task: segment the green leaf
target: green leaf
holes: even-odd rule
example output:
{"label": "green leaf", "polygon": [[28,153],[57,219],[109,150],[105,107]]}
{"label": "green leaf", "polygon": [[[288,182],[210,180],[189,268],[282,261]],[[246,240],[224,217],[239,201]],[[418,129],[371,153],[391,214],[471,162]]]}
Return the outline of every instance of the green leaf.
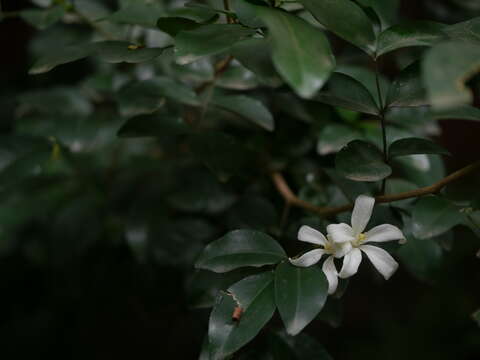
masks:
{"label": "green leaf", "polygon": [[278,224],[278,215],[275,206],[267,199],[263,197],[250,195],[245,195],[229,210],[227,223],[229,228],[248,228],[258,230],[266,230],[272,228]]}
{"label": "green leaf", "polygon": [[106,18],[105,20],[122,24],[138,25],[147,27],[154,28],[156,24],[158,18],[164,14],[163,7],[158,4],[154,3],[150,3],[138,1],[134,1],[123,7],[119,10]]}
{"label": "green leaf", "polygon": [[[210,316],[209,327],[208,333],[210,346],[210,360],[221,360],[235,352],[252,340],[260,331],[273,315],[275,310],[274,293],[274,281],[272,272],[266,272],[261,274],[248,277],[240,281],[229,288],[226,293],[219,296]],[[236,307],[240,307],[244,311],[238,322],[232,319],[232,315]]]}
{"label": "green leaf", "polygon": [[87,43],[78,45],[63,47],[57,50],[53,53],[47,55],[43,57],[36,61],[29,71],[29,74],[33,75],[45,73],[51,70],[60,65],[76,61],[87,57],[92,54],[95,50],[95,43]]}
{"label": "green leaf", "polygon": [[235,138],[222,132],[212,131],[203,131],[193,135],[190,139],[190,143],[193,154],[201,161],[218,177],[220,181],[227,181],[233,175],[244,175],[250,165],[248,159],[249,152],[243,145],[237,142]]}
{"label": "green leaf", "polygon": [[368,89],[358,81],[351,76],[340,73],[334,73],[331,77],[329,83],[329,90],[320,92],[314,99],[320,102],[354,111],[376,115],[380,112],[375,101]]}
{"label": "green leaf", "polygon": [[316,19],[329,30],[345,40],[357,46],[372,55],[375,49],[375,37],[372,25],[368,17],[362,9],[352,1],[348,0],[300,0],[307,10],[311,12]]}
{"label": "green leaf", "polygon": [[228,233],[223,237],[209,244],[204,250],[197,262],[195,267],[221,273],[248,266],[257,267],[274,264],[279,262],[287,256],[279,244],[272,238],[266,234],[252,230],[236,230]]}
{"label": "green leaf", "polygon": [[282,81],[274,68],[271,57],[271,40],[260,38],[251,38],[235,44],[231,50],[232,55],[245,67],[254,73],[258,78],[258,80],[268,86],[276,87],[281,85]]}
{"label": "green leaf", "polygon": [[[386,183],[385,194],[388,195],[397,194],[403,192],[414,190],[418,188],[418,186],[410,182],[403,179],[391,178]],[[397,201],[390,203],[391,206],[394,207],[409,209],[412,202],[416,201],[413,197],[412,199],[408,199]]]}
{"label": "green leaf", "polygon": [[442,119],[458,119],[463,120],[480,121],[480,109],[472,106],[465,105],[457,108],[448,109],[441,111],[434,112],[430,115],[435,119],[441,120]]}
{"label": "green leaf", "polygon": [[381,0],[358,0],[357,2],[361,5],[368,8],[368,7],[372,8],[379,18],[381,23],[381,30],[383,30],[393,23],[395,23],[400,4],[400,0],[391,0],[387,1]]}
{"label": "green leaf", "polygon": [[295,267],[288,262],[283,262],[277,266],[275,273],[275,300],[288,334],[294,336],[301,332],[318,314],[324,305],[328,295],[328,286],[326,278],[318,266],[312,266],[308,268]]}
{"label": "green leaf", "polygon": [[431,154],[452,155],[448,151],[441,146],[429,140],[424,139],[420,138],[403,138],[392,143],[389,147],[388,153],[389,157],[393,157],[409,155],[418,154]]}
{"label": "green leaf", "polygon": [[139,137],[175,136],[187,133],[189,131],[189,127],[185,123],[182,118],[173,116],[168,114],[152,114],[150,115],[140,115],[129,119],[118,131],[118,136],[126,138]]}
{"label": "green leaf", "polygon": [[350,142],[361,137],[360,131],[346,125],[340,124],[332,124],[324,127],[321,132],[317,144],[317,153],[320,155],[326,155],[331,153],[335,153],[339,151],[346,145]]}
{"label": "green leaf", "polygon": [[202,25],[196,22],[196,21],[185,18],[177,17],[160,17],[156,24],[159,29],[173,37],[174,37],[181,31],[185,31],[194,30]]}
{"label": "green leaf", "polygon": [[376,58],[387,53],[401,48],[419,46],[431,46],[433,45],[443,38],[445,38],[445,34],[442,30],[446,27],[444,24],[426,21],[415,21],[406,23],[395,25],[382,32],[379,36],[377,45]]}
{"label": "green leaf", "polygon": [[429,105],[426,90],[422,81],[421,74],[421,66],[420,62],[415,62],[401,71],[392,84],[389,90],[387,98],[387,103],[389,107],[412,107]]}
{"label": "green leaf", "polygon": [[472,317],[479,327],[480,325],[480,309],[478,310],[472,314]]}
{"label": "green leaf", "polygon": [[445,27],[444,31],[448,36],[454,40],[460,41],[473,42],[480,43],[480,16],[472,19],[452,25]]}
{"label": "green leaf", "polygon": [[448,200],[437,196],[428,196],[419,200],[414,206],[412,214],[413,228],[413,234],[416,238],[423,239],[430,238],[441,234],[449,230],[454,226],[460,224],[463,220],[463,216],[460,212],[458,207]]}
{"label": "green leaf", "polygon": [[284,79],[295,91],[300,97],[311,98],[325,84],[335,66],[335,61],[328,41],[323,32],[309,24],[304,20],[285,12],[264,7],[257,7],[257,13],[269,29],[269,36],[272,42],[272,57],[275,67]]}
{"label": "green leaf", "polygon": [[[429,100],[434,109],[439,111],[464,105],[472,102],[473,98],[471,91],[465,86],[465,82],[480,71],[480,44],[467,43],[463,42],[448,42],[437,45],[428,51],[423,61],[423,80],[427,89]],[[454,58],[451,54],[455,54]]]}
{"label": "green leaf", "polygon": [[194,30],[186,31],[180,31],[175,38],[176,54],[177,62],[183,65],[194,61],[204,56],[213,55],[228,51],[234,44],[247,38],[255,34],[255,31],[236,24],[212,24],[202,26]]}
{"label": "green leaf", "polygon": [[236,114],[269,131],[274,131],[274,120],[272,115],[270,112],[262,102],[256,99],[242,95],[216,95],[211,99],[211,104],[215,106]]}
{"label": "green leaf", "polygon": [[96,43],[97,52],[104,61],[111,63],[119,63],[123,62],[130,63],[138,63],[152,60],[161,55],[165,48],[148,48],[136,45],[123,41],[105,41]]}
{"label": "green leaf", "polygon": [[392,170],[384,161],[384,157],[381,151],[373,145],[364,141],[359,140],[355,140],[351,142],[338,153],[336,157],[336,168],[339,173],[350,180],[371,182],[381,180],[387,177],[391,174]]}
{"label": "green leaf", "polygon": [[163,104],[163,98],[189,105],[196,106],[200,105],[200,101],[197,97],[194,91],[182,83],[176,81],[168,77],[157,77],[148,80],[130,83],[125,86],[118,92],[117,97],[122,115],[131,116],[140,114],[151,113],[160,108]]}
{"label": "green leaf", "polygon": [[20,12],[20,17],[31,25],[35,27],[40,30],[43,30],[51,26],[60,20],[64,16],[65,12],[65,8],[59,5],[48,9],[34,9],[24,10]]}

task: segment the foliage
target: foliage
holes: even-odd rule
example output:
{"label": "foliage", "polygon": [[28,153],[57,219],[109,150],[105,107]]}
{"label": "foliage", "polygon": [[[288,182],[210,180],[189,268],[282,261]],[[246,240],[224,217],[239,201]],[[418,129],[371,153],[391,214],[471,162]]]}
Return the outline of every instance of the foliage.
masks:
{"label": "foliage", "polygon": [[[0,258],[17,260],[51,274],[75,273],[75,267],[96,254],[125,251],[134,265],[147,273],[174,269],[186,293],[185,303],[194,308],[211,308],[209,318],[200,310],[193,310],[205,334],[203,345],[197,349],[200,359],[331,359],[328,340],[303,332],[319,319],[334,327],[340,326],[343,300],[348,302],[350,283],[361,282],[369,298],[381,298],[383,288],[342,275],[336,293],[330,294],[327,264],[353,266],[356,273],[362,254],[340,255],[323,243],[323,252],[333,255],[321,265],[295,266],[288,260],[299,255],[297,232],[303,224],[326,234],[327,224],[349,222],[349,214],[359,194],[377,198],[369,230],[380,224],[401,230],[407,241],[404,245],[381,244],[373,251],[392,254],[423,289],[450,271],[444,260],[455,257],[449,251],[462,240],[474,245],[462,254],[459,263],[472,256],[480,234],[480,199],[475,179],[478,161],[455,172],[446,171],[445,160],[469,165],[439,143],[439,120],[479,122],[477,94],[480,53],[480,17],[472,17],[467,2],[455,1],[459,10],[451,19],[439,4],[429,5],[429,21],[414,21],[399,11],[399,1],[361,0],[195,0],[190,2],[163,0],[34,0],[28,8],[1,14],[5,22],[16,16],[37,29],[27,47],[32,61],[27,85],[1,90],[2,104],[13,97],[2,134],[0,162]],[[470,291],[479,277],[472,274],[459,293],[467,298],[459,318],[480,317]],[[466,357],[480,347],[478,328],[472,328],[458,346]],[[365,237],[363,227],[351,242],[357,248]],[[334,245],[342,242],[328,229]],[[411,299],[399,291],[400,303]],[[403,347],[391,339],[388,348]],[[375,352],[373,341],[367,351]]]}

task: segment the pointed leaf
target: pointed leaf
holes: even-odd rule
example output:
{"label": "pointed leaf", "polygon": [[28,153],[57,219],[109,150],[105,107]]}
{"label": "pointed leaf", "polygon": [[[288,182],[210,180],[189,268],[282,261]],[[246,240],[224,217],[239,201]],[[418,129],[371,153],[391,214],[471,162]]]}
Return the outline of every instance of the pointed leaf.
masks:
{"label": "pointed leaf", "polygon": [[177,62],[181,64],[186,64],[194,61],[204,56],[213,55],[228,51],[234,44],[247,38],[255,34],[255,31],[236,24],[212,24],[210,25],[204,25],[196,29],[187,31],[180,31],[175,38],[176,54]]}
{"label": "pointed leaf", "polygon": [[29,71],[29,74],[33,75],[45,73],[51,70],[60,65],[76,61],[87,57],[92,54],[95,50],[95,43],[86,43],[88,44],[73,45],[58,49],[53,53],[47,55],[37,60]]}
{"label": "pointed leaf", "polygon": [[276,69],[284,79],[296,92],[300,96],[306,98],[311,98],[324,85],[334,68],[335,62],[329,43],[323,32],[309,24],[304,20],[285,12],[264,7],[256,7],[258,15],[266,24],[269,30],[269,35],[272,42],[272,58]]}
{"label": "pointed leaf", "polygon": [[244,118],[269,131],[274,131],[274,120],[269,110],[258,100],[242,95],[215,95],[211,101],[211,104],[218,107],[236,114]]}
{"label": "pointed leaf", "polygon": [[[210,346],[210,360],[220,360],[225,358],[241,348],[253,339],[270,319],[275,311],[273,273],[269,271],[261,274],[248,277],[231,286],[226,292],[218,297],[216,304],[210,316],[209,327],[208,333]],[[232,319],[232,315],[237,307],[242,309],[242,314],[239,320],[236,321]]]}
{"label": "pointed leaf", "polygon": [[441,234],[449,230],[454,226],[460,224],[463,220],[463,216],[460,212],[458,207],[448,200],[437,196],[428,196],[419,200],[415,205],[412,213],[413,229],[413,235],[420,239],[430,238]]}
{"label": "pointed leaf", "polygon": [[312,266],[308,268],[295,267],[288,262],[284,262],[277,266],[275,273],[275,297],[278,308],[288,334],[294,336],[301,332],[318,314],[324,305],[328,295],[328,286],[326,278],[318,266]]}
{"label": "pointed leaf", "polygon": [[[459,42],[447,42],[437,45],[428,51],[423,61],[423,79],[426,86],[430,102],[435,110],[442,110],[453,108],[471,103],[473,99],[471,91],[466,87],[465,82],[474,75],[480,71],[480,43],[478,44]],[[451,54],[455,54],[454,58]]]}
{"label": "pointed leaf", "polygon": [[458,119],[463,120],[480,121],[480,109],[472,106],[465,105],[457,108],[448,109],[441,111],[434,112],[430,115],[435,119],[441,120],[442,119]]}
{"label": "pointed leaf", "polygon": [[376,56],[378,57],[394,50],[407,47],[422,46],[431,46],[443,38],[445,38],[445,34],[442,30],[446,27],[444,24],[426,21],[416,21],[407,23],[395,25],[382,32],[379,36],[377,46]]}
{"label": "pointed leaf", "polygon": [[339,173],[350,180],[371,182],[381,180],[387,177],[391,174],[392,170],[385,162],[382,152],[372,144],[359,140],[355,140],[351,142],[338,153],[336,157],[336,168]]}
{"label": "pointed leaf", "polygon": [[403,156],[407,155],[420,154],[432,154],[451,155],[450,152],[445,149],[441,146],[429,140],[420,138],[403,138],[392,143],[389,148],[389,157]]}
{"label": "pointed leaf", "polygon": [[373,31],[373,27],[366,13],[356,4],[352,1],[348,0],[300,0],[307,10],[311,12],[316,19],[329,30],[345,40],[361,48],[369,54],[374,54],[375,35]]}
{"label": "pointed leaf", "polygon": [[252,230],[236,230],[228,233],[223,237],[209,244],[204,250],[197,262],[196,267],[201,269],[205,269],[216,272],[227,272],[234,269],[247,266],[258,267],[278,263],[287,256],[279,244],[272,238],[266,234]]}

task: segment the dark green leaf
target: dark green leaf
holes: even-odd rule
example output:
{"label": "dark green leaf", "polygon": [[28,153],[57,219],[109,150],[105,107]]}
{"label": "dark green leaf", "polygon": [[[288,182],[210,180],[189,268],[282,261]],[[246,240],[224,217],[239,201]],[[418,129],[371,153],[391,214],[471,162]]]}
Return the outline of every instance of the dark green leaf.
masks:
{"label": "dark green leaf", "polygon": [[454,40],[461,41],[473,42],[480,43],[480,16],[472,19],[452,25],[445,27],[444,31],[448,36]]}
{"label": "dark green leaf", "polygon": [[60,65],[76,61],[87,57],[92,54],[95,50],[95,43],[86,43],[88,44],[74,45],[65,47],[58,49],[53,53],[45,56],[36,61],[29,71],[29,74],[35,75],[36,74],[41,74],[47,72]]}
{"label": "dark green leaf", "polygon": [[271,57],[271,41],[261,38],[251,38],[235,44],[231,51],[233,56],[244,66],[255,74],[261,82],[269,86],[275,87],[280,85],[282,82],[274,68]]}
{"label": "dark green leaf", "polygon": [[460,107],[441,111],[434,112],[430,115],[435,119],[456,119],[476,121],[480,121],[480,109],[472,106],[465,105]]}
{"label": "dark green leaf", "polygon": [[275,226],[278,220],[278,214],[273,204],[265,198],[258,196],[248,195],[243,197],[230,209],[228,216],[228,228],[247,228],[259,230],[267,230]]}
{"label": "dark green leaf", "polygon": [[357,2],[363,6],[368,8],[368,7],[372,8],[379,18],[381,23],[381,30],[385,29],[396,21],[398,9],[400,4],[400,0],[391,0],[387,1],[381,0],[358,0]]}
{"label": "dark green leaf", "polygon": [[103,42],[96,43],[96,47],[99,55],[104,61],[112,63],[119,63],[123,62],[130,63],[138,63],[151,60],[161,55],[164,49],[162,48],[148,48],[136,45],[123,41],[105,41]]}
{"label": "dark green leaf", "polygon": [[[397,194],[403,192],[409,191],[419,188],[415,184],[408,181],[401,179],[393,178],[386,181],[386,187],[385,194],[388,195]],[[415,201],[414,197],[413,199],[408,199],[397,201],[390,203],[392,207],[404,208],[408,209],[413,201]]]}
{"label": "dark green leaf", "polygon": [[419,239],[424,239],[433,237],[441,234],[449,230],[454,226],[460,224],[464,218],[458,207],[448,200],[437,196],[428,196],[419,200],[415,205],[412,213],[413,229],[413,235]]}
{"label": "dark green leaf", "polygon": [[[209,326],[210,360],[221,360],[238,350],[254,338],[273,315],[275,310],[273,272],[266,272],[261,274],[248,277],[240,281],[229,288],[226,293],[219,296],[210,317]],[[234,311],[238,306],[243,310],[243,314],[238,321],[233,321],[232,316]]]}
{"label": "dark green leaf", "polygon": [[373,54],[375,50],[375,37],[372,25],[368,17],[360,7],[350,0],[299,0],[314,16],[318,21],[328,29],[347,41],[361,48],[369,54]]}
{"label": "dark green leaf", "polygon": [[340,174],[349,179],[357,181],[365,181],[370,182],[382,180],[390,175],[392,171],[390,167],[384,162],[384,158],[382,152],[372,144],[360,140],[356,140],[351,142],[338,153],[336,157],[336,169]]}
{"label": "dark green leaf", "polygon": [[44,30],[57,22],[62,18],[65,13],[65,8],[59,5],[48,9],[34,9],[24,10],[20,12],[20,17],[31,25],[35,27],[40,30]]}
{"label": "dark green leaf", "polygon": [[380,112],[375,101],[368,89],[358,81],[350,76],[340,73],[334,73],[330,79],[329,84],[329,90],[320,92],[314,99],[333,106],[336,106],[350,110],[376,115]]}
{"label": "dark green leaf", "polygon": [[205,249],[196,264],[197,268],[210,270],[216,272],[227,272],[237,268],[249,266],[258,267],[277,263],[286,257],[285,253],[278,243],[271,237],[263,233],[252,230],[236,230],[226,234],[225,236],[209,244]]}
{"label": "dark green leaf", "polygon": [[425,21],[416,21],[403,24],[394,25],[380,34],[378,39],[376,55],[378,57],[394,50],[406,47],[421,46],[431,46],[446,36],[442,30],[443,30],[446,25],[438,23]]}
{"label": "dark green leaf", "polygon": [[131,118],[122,126],[118,132],[118,136],[127,138],[136,137],[141,137],[174,136],[184,134],[189,131],[189,127],[184,122],[182,118],[164,114],[153,114],[149,115],[141,115]]}
{"label": "dark green leaf", "polygon": [[400,107],[421,106],[428,105],[426,90],[423,84],[421,76],[421,67],[419,62],[415,62],[401,71],[392,84],[389,90],[387,98],[387,103],[389,107]]}
{"label": "dark green leaf", "polygon": [[124,24],[137,25],[154,28],[156,24],[157,19],[164,14],[163,7],[158,4],[154,3],[149,3],[138,1],[134,1],[119,10],[106,18],[106,20],[113,22]]}
{"label": "dark green leaf", "polygon": [[257,13],[261,19],[265,22],[269,30],[269,36],[272,42],[272,57],[275,67],[284,79],[296,92],[300,96],[306,98],[311,98],[325,83],[329,77],[335,66],[335,61],[328,41],[323,32],[309,24],[304,20],[289,14],[285,12],[264,7],[256,7]]}
{"label": "dark green leaf", "polygon": [[453,41],[439,44],[428,51],[423,61],[423,80],[426,86],[430,102],[435,110],[445,110],[451,108],[455,108],[472,102],[473,98],[471,91],[465,86],[465,82],[480,70],[480,44],[457,42]]}
{"label": "dark green leaf", "polygon": [[202,25],[194,21],[186,18],[176,17],[162,17],[158,19],[156,26],[162,31],[168,34],[174,38],[180,31],[186,31],[193,30],[197,28]]}
{"label": "dark green leaf", "polygon": [[333,124],[325,126],[321,131],[317,145],[317,153],[321,155],[325,155],[338,152],[340,150],[351,141],[352,141],[361,137],[360,132],[354,128],[341,124]]}
{"label": "dark green leaf", "polygon": [[392,143],[389,147],[388,154],[389,152],[389,157],[403,156],[407,155],[420,154],[434,154],[451,155],[448,151],[441,146],[429,140],[424,139],[420,138],[403,138]]}
{"label": "dark green leaf", "polygon": [[258,100],[242,95],[215,95],[211,101],[213,105],[236,114],[269,131],[274,131],[274,119],[270,112],[263,103]]}
{"label": "dark green leaf", "polygon": [[186,31],[180,31],[175,38],[176,54],[178,63],[185,64],[192,62],[204,56],[213,55],[228,51],[234,44],[247,38],[255,34],[255,31],[236,24],[214,24],[210,25],[204,25],[194,30]]}
{"label": "dark green leaf", "polygon": [[277,266],[275,274],[275,295],[276,303],[288,334],[294,336],[301,332],[318,314],[324,306],[328,293],[328,285],[325,276],[318,266],[314,266],[307,268],[296,267],[287,262],[283,262]]}

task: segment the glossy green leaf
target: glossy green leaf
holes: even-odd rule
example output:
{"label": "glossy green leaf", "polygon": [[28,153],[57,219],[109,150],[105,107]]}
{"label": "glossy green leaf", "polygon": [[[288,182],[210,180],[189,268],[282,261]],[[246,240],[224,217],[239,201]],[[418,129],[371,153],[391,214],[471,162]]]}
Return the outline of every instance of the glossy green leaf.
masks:
{"label": "glossy green leaf", "polygon": [[184,134],[189,131],[189,127],[187,126],[182,118],[164,114],[153,114],[151,115],[140,115],[129,119],[118,131],[118,136],[128,138],[137,137],[141,137],[174,136]]}
{"label": "glossy green leaf", "polygon": [[[465,82],[480,70],[480,44],[452,41],[439,44],[428,51],[423,61],[423,80],[427,89],[429,99],[434,109],[439,111],[464,105],[471,103],[473,99],[471,91],[466,87]],[[451,54],[455,54],[454,58]]]}
{"label": "glossy green leaf", "polygon": [[255,34],[255,31],[236,24],[212,24],[210,25],[204,25],[194,30],[186,31],[180,31],[175,38],[175,42],[177,62],[181,64],[186,64],[194,61],[204,56],[213,55],[228,51],[234,44],[247,38]]}
{"label": "glossy green leaf", "polygon": [[388,28],[391,24],[395,23],[400,4],[400,0],[391,0],[387,1],[381,0],[358,0],[357,2],[361,5],[365,7],[370,8],[376,13],[380,20],[381,24],[381,30]]}
{"label": "glossy green leaf", "polygon": [[269,37],[272,43],[272,58],[276,69],[283,78],[296,92],[300,97],[311,98],[325,84],[335,66],[335,61],[328,41],[323,32],[299,18],[285,12],[264,7],[257,7],[257,13],[269,29]]}
{"label": "glossy green leaf", "polygon": [[269,86],[276,87],[281,85],[282,81],[275,69],[271,57],[271,42],[269,39],[259,38],[251,38],[235,44],[231,50],[232,55],[244,66],[251,71],[258,77],[259,81]]}
{"label": "glossy green leaf", "polygon": [[28,73],[33,75],[45,73],[51,70],[60,65],[66,64],[72,62],[85,58],[91,55],[95,50],[95,43],[88,43],[86,44],[74,45],[65,47],[58,49],[53,53],[47,55],[37,60],[31,68]]}
{"label": "glossy green leaf", "polygon": [[253,28],[258,28],[266,26],[258,15],[256,11],[256,5],[266,5],[260,0],[232,0],[232,6],[241,24]]}
{"label": "glossy green leaf", "polygon": [[211,99],[211,104],[215,106],[236,114],[269,131],[274,131],[274,120],[272,115],[266,106],[260,101],[244,95],[216,95]]}
{"label": "glossy green leaf", "polygon": [[445,26],[444,24],[426,21],[416,21],[407,23],[395,25],[382,32],[379,36],[377,46],[376,56],[378,57],[392,51],[402,48],[420,46],[432,46],[440,40],[445,37],[443,30]]}
{"label": "glossy green leaf", "polygon": [[123,41],[106,41],[102,42],[96,43],[97,52],[104,61],[112,63],[119,63],[123,62],[130,63],[138,63],[148,61],[156,58],[161,55],[164,50],[163,48],[150,48],[139,46]]}
{"label": "glossy green leaf", "polygon": [[127,116],[131,116],[139,114],[151,113],[163,105],[163,97],[173,101],[194,106],[200,105],[200,101],[194,91],[182,83],[176,81],[168,77],[157,77],[153,79],[131,83],[125,86],[118,92],[117,97],[120,107],[121,113]]}
{"label": "glossy green leaf", "polygon": [[308,268],[295,267],[288,262],[284,262],[277,266],[275,273],[275,300],[288,334],[294,336],[301,332],[318,314],[324,306],[328,293],[328,286],[326,278],[318,266],[312,266]]}
{"label": "glossy green leaf", "polygon": [[389,107],[412,107],[428,105],[427,93],[421,78],[421,65],[419,62],[415,62],[401,71],[392,84],[389,90],[387,98],[387,103]]}
{"label": "glossy green leaf", "polygon": [[331,153],[335,153],[339,151],[346,145],[350,142],[361,137],[360,132],[354,128],[341,124],[331,124],[326,126],[322,130],[319,137],[317,144],[317,153],[320,155],[326,155]]}
{"label": "glossy green leaf", "polygon": [[196,22],[196,21],[185,18],[177,17],[160,17],[157,22],[156,25],[160,30],[168,34],[174,38],[180,31],[185,31],[194,30],[202,25]]}
{"label": "glossy green leaf", "polygon": [[[216,304],[210,316],[208,335],[210,346],[210,360],[219,360],[224,359],[251,341],[260,331],[270,319],[275,311],[274,290],[274,282],[273,273],[269,271],[261,274],[248,277],[231,286],[226,292],[218,297]],[[241,307],[244,312],[238,321],[232,320],[232,315],[236,307]]]}
{"label": "glossy green leaf", "polygon": [[[403,192],[414,190],[419,187],[413,183],[403,179],[391,178],[386,183],[385,194],[388,195],[397,194]],[[394,207],[409,209],[411,203],[415,201],[413,197],[412,199],[408,199],[397,201],[391,202],[390,205]]]}
{"label": "glossy green leaf", "polygon": [[462,22],[445,27],[444,31],[448,36],[454,40],[461,41],[480,43],[480,16],[472,19]]}
{"label": "glossy green leaf", "polygon": [[311,12],[316,19],[329,30],[345,40],[361,48],[369,54],[373,54],[375,49],[375,37],[372,24],[363,10],[356,4],[352,1],[348,0],[300,0],[307,10]]}
{"label": "glossy green leaf", "polygon": [[160,16],[164,15],[163,7],[156,3],[150,3],[139,1],[134,1],[123,7],[116,12],[106,18],[106,20],[122,24],[138,25],[153,28],[155,27],[157,20]]}
{"label": "glossy green leaf", "polygon": [[65,8],[59,5],[48,9],[32,9],[24,10],[20,12],[20,17],[31,25],[35,27],[40,30],[43,30],[53,25],[60,20],[61,20],[65,13]]}
{"label": "glossy green leaf", "polygon": [[388,153],[389,157],[393,157],[409,155],[418,154],[431,154],[452,155],[448,151],[441,146],[429,140],[420,138],[403,138],[392,143],[389,147]]}
{"label": "glossy green leaf", "polygon": [[423,239],[430,238],[441,234],[449,230],[454,226],[459,224],[463,221],[463,216],[460,212],[458,207],[447,199],[437,196],[426,196],[418,201],[415,205],[412,212],[413,230],[413,234],[416,238]]}
{"label": "glossy green leaf", "polygon": [[249,266],[258,267],[277,263],[287,256],[279,244],[272,238],[266,234],[252,230],[236,230],[228,233],[223,237],[209,244],[202,253],[196,264],[197,268],[209,270],[216,272],[226,272],[237,268]]}
{"label": "glossy green leaf", "polygon": [[465,105],[456,108],[433,112],[431,115],[434,119],[458,119],[463,120],[480,121],[480,109],[472,106]]}
{"label": "glossy green leaf", "polygon": [[350,76],[340,73],[334,73],[331,77],[329,83],[329,89],[325,91],[321,91],[314,99],[323,103],[354,111],[376,115],[380,112],[375,101],[368,89],[358,81]]}
{"label": "glossy green leaf", "polygon": [[392,169],[385,163],[383,153],[376,147],[370,143],[359,140],[354,140],[342,149],[336,156],[336,170],[343,176],[351,180],[371,182],[381,180],[391,175]]}

